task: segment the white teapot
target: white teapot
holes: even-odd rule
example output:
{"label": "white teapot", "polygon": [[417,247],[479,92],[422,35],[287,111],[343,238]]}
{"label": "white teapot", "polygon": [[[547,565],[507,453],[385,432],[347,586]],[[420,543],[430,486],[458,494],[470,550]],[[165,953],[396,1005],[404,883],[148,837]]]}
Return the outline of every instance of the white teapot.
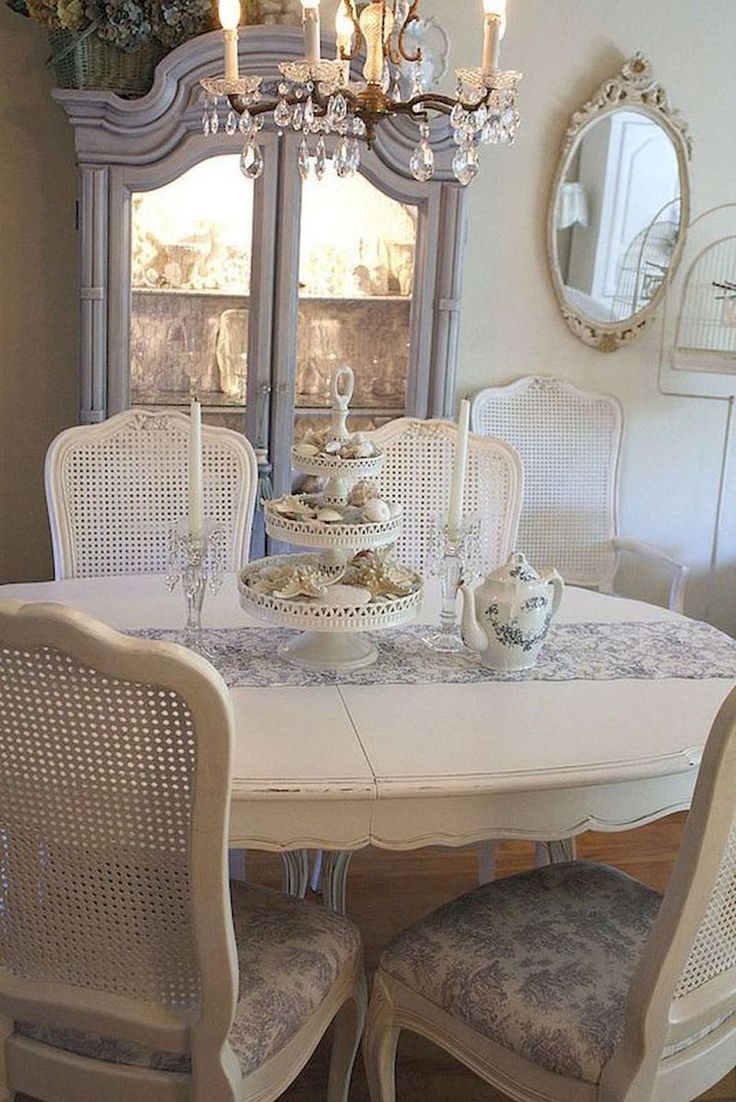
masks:
{"label": "white teapot", "polygon": [[514,552],[505,565],[488,574],[483,582],[471,591],[463,582],[460,587],[463,601],[461,632],[465,646],[480,653],[482,663],[491,670],[514,671],[530,668],[536,663],[552,619],[559,606],[565,584],[555,569],[541,577],[520,552]]}

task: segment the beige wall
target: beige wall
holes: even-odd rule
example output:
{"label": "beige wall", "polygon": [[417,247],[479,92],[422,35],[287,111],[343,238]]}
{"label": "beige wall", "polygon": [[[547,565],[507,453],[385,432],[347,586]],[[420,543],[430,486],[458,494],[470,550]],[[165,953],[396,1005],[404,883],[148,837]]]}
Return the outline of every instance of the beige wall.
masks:
{"label": "beige wall", "polygon": [[[471,189],[471,221],[464,291],[460,373],[463,393],[529,372],[558,373],[584,386],[616,393],[624,404],[628,424],[622,491],[623,533],[662,544],[696,567],[688,606],[696,615],[702,611],[725,412],[719,403],[663,397],[657,391],[658,335],[654,330],[632,346],[613,355],[597,354],[574,339],[559,316],[546,269],[544,229],[548,191],[568,115],[637,48],[649,54],[659,77],[690,124],[694,140],[693,211],[736,199],[736,84],[733,79],[736,0],[509,0],[509,30],[503,48],[503,62],[527,72],[522,98],[523,125],[515,148],[486,151],[482,173]],[[52,433],[75,418],[75,237],[72,226],[75,180],[70,133],[61,114],[48,99],[43,33],[3,8],[0,12],[0,56],[2,67],[0,202],[6,291],[0,303],[0,324],[3,350],[1,403],[3,462],[0,478],[0,580],[39,575],[49,563],[40,470],[43,453]],[[480,0],[423,0],[424,11],[440,15],[450,31],[456,63],[471,63],[480,55]],[[719,623],[736,628],[736,516],[727,520],[719,582]],[[734,499],[736,462],[728,493]],[[11,98],[23,81],[23,100]]]}
{"label": "beige wall", "polygon": [[77,279],[75,218],[76,178],[72,136],[64,115],[50,99],[51,73],[44,65],[49,49],[42,29],[12,12],[4,4],[0,6],[0,260],[2,279],[0,310],[0,581],[51,577],[51,558],[43,489],[43,459],[48,442],[59,430],[75,421],[77,407],[76,348]]}

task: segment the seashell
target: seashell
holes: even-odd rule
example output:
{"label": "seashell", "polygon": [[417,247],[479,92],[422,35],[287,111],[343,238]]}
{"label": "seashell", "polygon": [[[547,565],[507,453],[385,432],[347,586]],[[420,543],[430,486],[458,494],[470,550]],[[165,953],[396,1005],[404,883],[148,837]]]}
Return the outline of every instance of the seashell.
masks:
{"label": "seashell", "polygon": [[337,440],[329,440],[324,446],[323,451],[329,455],[337,455],[341,453],[342,445],[341,441]]}
{"label": "seashell", "polygon": [[357,458],[372,458],[375,454],[375,446],[370,442],[365,442],[355,446],[355,454]]}
{"label": "seashell", "polygon": [[402,511],[402,507],[400,504],[391,502],[388,505],[391,520],[401,515]]}
{"label": "seashell", "polygon": [[310,565],[304,565],[292,567],[288,565],[282,568],[285,575],[279,578],[279,588],[273,590],[273,596],[284,599],[292,599],[302,597],[324,597],[330,587],[340,581],[344,571],[333,575],[329,575],[317,567]]}
{"label": "seashell", "polygon": [[313,603],[317,605],[325,605],[340,608],[361,607],[371,602],[371,594],[369,590],[357,586],[342,584],[335,584],[329,588],[326,594],[316,599]]}
{"label": "seashell", "polygon": [[364,519],[371,523],[384,523],[390,519],[391,515],[389,507],[387,503],[378,498],[373,498],[366,503],[362,511]]}
{"label": "seashell", "polygon": [[340,523],[343,519],[342,513],[335,509],[330,507],[325,507],[320,509],[317,513],[316,519],[323,523]]}
{"label": "seashell", "polygon": [[298,456],[306,458],[310,458],[319,454],[319,448],[314,444],[302,442],[294,446],[293,453]]}
{"label": "seashell", "polygon": [[415,592],[420,584],[420,579],[415,572],[391,560],[389,548],[377,551],[363,552],[353,557],[345,573],[345,581],[350,584],[360,586],[369,590],[373,600],[390,600],[410,595]]}
{"label": "seashell", "polygon": [[315,514],[315,510],[313,506],[302,497],[295,495],[285,495],[284,497],[267,502],[266,509],[292,519],[312,519]]}
{"label": "seashell", "polygon": [[363,506],[372,499],[379,497],[380,493],[378,487],[374,482],[367,480],[363,480],[356,483],[351,490],[349,497],[350,504],[359,507]]}

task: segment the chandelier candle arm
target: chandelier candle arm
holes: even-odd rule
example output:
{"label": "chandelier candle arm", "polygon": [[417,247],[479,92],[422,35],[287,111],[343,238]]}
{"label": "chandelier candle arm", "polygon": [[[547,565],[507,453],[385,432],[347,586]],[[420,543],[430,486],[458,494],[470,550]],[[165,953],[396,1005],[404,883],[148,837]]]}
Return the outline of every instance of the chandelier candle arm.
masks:
{"label": "chandelier candle arm", "polygon": [[305,56],[307,61],[312,64],[318,63],[321,58],[321,50],[320,37],[321,33],[320,20],[319,0],[302,0],[303,14],[303,26],[305,46]]}
{"label": "chandelier candle arm", "polygon": [[202,430],[201,405],[197,398],[192,398],[190,406],[190,428],[188,462],[188,510],[189,532],[193,539],[201,537],[204,526]]}
{"label": "chandelier candle arm", "polygon": [[229,80],[237,80],[239,76],[238,61],[238,27],[240,16],[240,5],[239,0],[219,0],[218,13],[224,36],[225,62],[225,78]]}
{"label": "chandelier candle arm", "polygon": [[447,521],[448,538],[452,542],[459,541],[463,520],[465,480],[467,471],[469,436],[470,402],[464,398],[460,404],[458,429]]}

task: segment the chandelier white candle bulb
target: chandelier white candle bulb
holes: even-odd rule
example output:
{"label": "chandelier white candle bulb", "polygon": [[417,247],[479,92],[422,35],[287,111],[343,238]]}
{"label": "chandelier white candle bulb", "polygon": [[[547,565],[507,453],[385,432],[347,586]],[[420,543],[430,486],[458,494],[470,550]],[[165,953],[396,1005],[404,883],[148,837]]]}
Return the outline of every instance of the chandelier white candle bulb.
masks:
{"label": "chandelier white candle bulb", "polygon": [[470,404],[469,400],[463,399],[460,404],[457,438],[447,521],[448,535],[451,541],[456,541],[460,538],[464,508],[464,493],[467,469],[469,440]]}
{"label": "chandelier white candle bulb", "polygon": [[305,47],[305,56],[308,62],[313,63],[319,62],[321,57],[320,46],[320,21],[319,0],[302,0],[303,14],[303,24]]}
{"label": "chandelier white candle bulb", "polygon": [[188,477],[188,501],[189,529],[192,536],[201,536],[204,528],[203,475],[202,428],[201,403],[193,398],[190,404],[190,423]]}
{"label": "chandelier white candle bulb", "polygon": [[497,71],[499,66],[500,43],[505,33],[506,25],[506,0],[483,0],[484,14],[484,33],[482,67],[484,75],[489,75]]}
{"label": "chandelier white candle bulb", "polygon": [[225,55],[225,79],[230,80],[237,80],[239,75],[238,64],[238,27],[240,19],[240,5],[239,0],[219,0],[218,12],[224,35]]}
{"label": "chandelier white candle bulb", "polygon": [[337,50],[336,55],[337,60],[342,60],[343,56],[352,53],[352,42],[355,29],[352,18],[346,6],[345,0],[340,0],[335,19],[336,39]]}

